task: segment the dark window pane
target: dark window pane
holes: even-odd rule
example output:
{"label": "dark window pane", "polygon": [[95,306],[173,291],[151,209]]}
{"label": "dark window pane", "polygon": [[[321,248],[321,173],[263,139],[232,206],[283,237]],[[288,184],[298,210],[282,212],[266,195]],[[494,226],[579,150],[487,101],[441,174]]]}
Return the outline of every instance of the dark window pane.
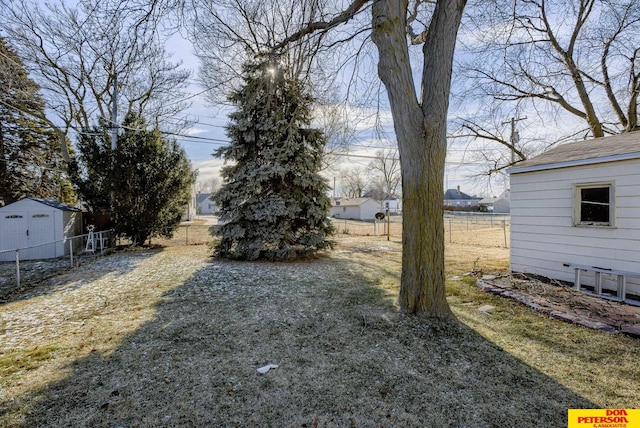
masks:
{"label": "dark window pane", "polygon": [[608,205],[609,203],[609,187],[599,187],[597,188],[585,188],[581,189],[582,201],[595,202],[604,203]]}
{"label": "dark window pane", "polygon": [[584,222],[610,223],[609,212],[610,203],[609,198],[609,187],[600,187],[596,188],[585,188],[581,189],[581,212],[580,221]]}

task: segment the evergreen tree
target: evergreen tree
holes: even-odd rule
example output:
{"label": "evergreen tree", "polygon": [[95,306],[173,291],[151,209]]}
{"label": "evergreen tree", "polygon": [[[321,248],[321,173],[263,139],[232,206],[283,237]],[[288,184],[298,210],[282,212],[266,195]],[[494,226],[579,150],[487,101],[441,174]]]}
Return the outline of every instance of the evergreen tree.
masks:
{"label": "evergreen tree", "polygon": [[79,156],[74,166],[74,181],[81,195],[92,211],[111,215],[113,227],[118,235],[130,238],[134,244],[142,244],[151,236],[171,236],[179,224],[191,196],[191,190],[195,180],[195,174],[184,151],[175,140],[164,139],[158,129],[148,130],[146,122],[140,115],[128,114],[117,138],[117,150],[111,151],[110,125],[104,124],[82,134],[78,143]]}
{"label": "evergreen tree", "polygon": [[45,105],[36,83],[28,77],[24,64],[4,39],[0,37],[0,199],[8,204],[26,196],[40,197],[57,199],[69,203],[75,202],[75,195],[70,189],[70,184],[65,172],[66,166],[59,153],[60,139],[44,120]]}
{"label": "evergreen tree", "polygon": [[310,108],[312,101],[300,81],[285,77],[282,71],[262,65],[249,64],[244,68],[244,85],[228,98],[238,109],[230,115],[230,124],[226,130],[232,144],[218,150],[214,155],[231,162],[222,169],[223,184],[215,199],[221,211],[222,225],[216,230],[221,239],[215,249],[219,256],[245,260],[265,259],[270,260],[289,260],[305,256],[332,245],[328,238],[334,232],[328,217],[330,203],[327,193],[328,185],[318,172],[321,168],[322,154],[326,140],[319,130],[310,128]]}

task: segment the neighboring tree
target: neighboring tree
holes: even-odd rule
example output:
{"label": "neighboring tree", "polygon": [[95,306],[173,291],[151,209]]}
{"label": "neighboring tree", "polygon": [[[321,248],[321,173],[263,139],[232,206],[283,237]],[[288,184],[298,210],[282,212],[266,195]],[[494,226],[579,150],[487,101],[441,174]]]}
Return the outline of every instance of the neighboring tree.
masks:
{"label": "neighboring tree", "polygon": [[130,113],[126,118],[117,137],[117,147],[115,151],[111,150],[110,126],[105,124],[82,133],[78,143],[78,162],[73,164],[74,180],[80,194],[91,210],[105,214],[112,213],[112,222],[117,234],[131,239],[134,245],[143,244],[149,237],[158,236],[170,237],[180,222],[191,196],[191,189],[195,179],[195,174],[183,149],[173,140],[166,140],[157,128],[149,130],[146,121],[140,116]]}
{"label": "neighboring tree", "polygon": [[382,192],[376,192],[382,196],[381,200],[388,196],[399,196],[398,188],[400,184],[401,180],[400,159],[398,157],[398,151],[395,149],[381,149],[376,151],[375,159],[370,162],[368,167],[371,175],[375,177],[374,179],[375,187]]}
{"label": "neighboring tree", "polygon": [[[200,73],[202,82],[209,91],[212,102],[224,102],[226,95],[242,86],[244,81],[243,65],[264,54],[280,39],[289,35],[292,30],[304,23],[321,18],[322,6],[325,0],[237,0],[230,2],[226,0],[192,0],[189,18],[192,25],[191,37],[202,64]],[[312,90],[312,95],[317,98],[331,88],[332,83],[336,76],[331,68],[332,64],[323,48],[322,37],[302,41],[279,55],[276,61],[288,78],[299,80]],[[317,60],[318,55],[323,55],[324,60],[321,65]]]}
{"label": "neighboring tree", "polygon": [[[478,26],[467,25],[467,30],[474,31],[466,37],[470,53],[464,67],[465,78],[472,78],[464,97],[475,94],[496,100],[505,110],[505,103],[523,110],[528,104],[530,112],[541,111],[548,117],[555,117],[558,123],[579,122],[582,136],[602,137],[607,134],[638,130],[638,105],[640,92],[640,0],[565,0],[555,1],[539,0],[513,2],[487,2],[483,19],[475,21]],[[486,31],[488,27],[500,30]]]}
{"label": "neighboring tree", "polygon": [[359,198],[363,196],[368,186],[368,177],[366,177],[365,171],[361,168],[354,167],[354,168],[343,169],[340,173],[340,178],[342,195],[349,198]]}
{"label": "neighboring tree", "polygon": [[100,120],[111,120],[115,101],[119,117],[126,117],[129,112],[136,112],[156,127],[174,131],[181,128],[180,114],[187,106],[185,92],[191,72],[179,70],[179,64],[170,62],[163,46],[162,34],[159,29],[166,11],[166,3],[162,1],[142,2],[135,0],[89,0],[69,3],[63,0],[55,0],[47,3],[31,0],[0,0],[0,7],[3,11],[0,21],[0,26],[7,35],[43,90],[49,107],[59,119],[62,134],[68,135],[71,130],[78,132],[91,128]]}
{"label": "neighboring tree", "polygon": [[309,128],[312,98],[305,93],[303,84],[298,80],[290,78],[273,64],[250,64],[245,67],[245,85],[231,94],[229,99],[238,109],[230,115],[230,124],[227,131],[231,144],[218,150],[215,154],[233,163],[222,168],[223,186],[214,198],[219,207],[222,224],[216,232],[221,238],[215,248],[219,256],[245,260],[265,259],[270,260],[287,260],[303,257],[330,246],[329,237],[334,230],[327,217],[330,205],[327,195],[328,185],[318,173],[322,165],[322,155],[325,139],[319,130]]}
{"label": "neighboring tree", "polygon": [[197,183],[197,193],[215,193],[219,190],[221,185],[219,177],[213,177],[206,181]]}
{"label": "neighboring tree", "polygon": [[349,110],[345,102],[341,103],[334,99],[333,101],[314,105],[313,112],[314,123],[323,133],[326,137],[327,143],[325,146],[323,158],[323,170],[330,169],[337,165],[341,156],[348,153],[356,137],[356,133],[354,123],[355,115],[349,115]]}
{"label": "neighboring tree", "polygon": [[374,182],[371,186],[366,195],[372,198],[377,201],[384,201],[388,195],[384,190],[382,186],[381,182]]}
{"label": "neighboring tree", "polygon": [[62,169],[66,169],[59,151],[61,137],[43,120],[45,107],[38,85],[29,78],[24,64],[4,39],[0,37],[0,113],[0,199],[6,204],[11,203],[23,197],[37,197],[50,198],[73,204],[76,198]]}
{"label": "neighboring tree", "polygon": [[[461,152],[460,158],[460,165],[471,171],[468,176],[481,184],[490,188],[494,185],[501,187],[509,186],[506,170],[515,164],[523,161],[543,150],[546,144],[541,141],[530,138],[524,140],[520,139],[520,133],[517,129],[517,120],[509,121],[504,121],[494,118],[495,120],[479,123],[472,120],[459,119],[460,126],[450,137],[449,151],[454,150]],[[458,144],[460,141],[463,145]]]}
{"label": "neighboring tree", "polygon": [[[268,52],[277,41],[287,36],[303,23],[321,19],[326,0],[238,0],[230,2],[226,0],[192,0],[188,21],[192,24],[191,35],[197,55],[201,60],[200,78],[212,103],[225,102],[227,94],[243,85],[242,69],[245,63]],[[311,115],[312,124],[323,132],[327,140],[325,147],[324,169],[334,165],[339,155],[346,153],[353,142],[355,133],[354,126],[359,115],[358,111],[349,108],[339,94],[341,89],[336,81],[339,75],[340,59],[336,49],[327,49],[328,35],[298,42],[286,51],[280,52],[276,61],[287,77],[301,81],[315,100]]]}
{"label": "neighboring tree", "polygon": [[[401,311],[428,317],[448,318],[452,315],[445,295],[443,197],[444,172],[447,143],[447,119],[454,52],[458,31],[466,0],[411,1],[403,0],[354,0],[347,9],[323,20],[309,23],[277,45],[275,49],[283,49],[296,41],[320,31],[326,31],[351,20],[358,12],[369,10],[366,6],[371,6],[372,20],[371,37],[378,50],[378,74],[387,89],[401,161],[403,204],[403,254],[399,302]],[[418,58],[422,72],[420,84],[415,85],[411,58]],[[422,43],[422,55],[410,55],[409,43]],[[423,22],[425,27],[415,27]]]}

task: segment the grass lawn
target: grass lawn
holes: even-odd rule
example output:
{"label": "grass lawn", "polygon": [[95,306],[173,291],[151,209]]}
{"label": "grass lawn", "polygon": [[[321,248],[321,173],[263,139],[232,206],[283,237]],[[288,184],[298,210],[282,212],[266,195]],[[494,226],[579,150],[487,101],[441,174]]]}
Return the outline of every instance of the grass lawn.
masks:
{"label": "grass lawn", "polygon": [[[515,303],[482,293],[469,278],[448,283],[449,302],[459,322],[444,324],[398,315],[396,299],[399,282],[400,243],[373,237],[341,239],[336,249],[310,261],[291,263],[246,263],[212,260],[207,246],[178,246],[113,254],[48,280],[19,299],[0,306],[0,426],[143,427],[203,426],[208,427],[408,427],[566,427],[568,408],[633,408],[640,404],[640,340],[593,331],[546,318]],[[495,271],[507,268],[508,249],[449,244],[446,251],[448,276],[460,275],[474,268]],[[262,375],[256,370],[269,363],[279,366]],[[486,303],[496,307],[489,314],[477,310]]]}

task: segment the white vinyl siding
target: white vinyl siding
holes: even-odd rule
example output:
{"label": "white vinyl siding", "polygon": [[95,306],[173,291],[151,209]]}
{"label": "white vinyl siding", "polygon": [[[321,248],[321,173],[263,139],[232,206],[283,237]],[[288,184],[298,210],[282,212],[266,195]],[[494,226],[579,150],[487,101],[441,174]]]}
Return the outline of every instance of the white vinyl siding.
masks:
{"label": "white vinyl siding", "polygon": [[[640,273],[640,160],[628,160],[600,164],[511,174],[511,271],[537,274],[573,283],[574,271],[562,264],[578,264]],[[596,227],[579,224],[576,212],[576,192],[585,186],[611,186],[610,225]],[[628,289],[631,294],[640,295],[640,281],[628,278]]]}

